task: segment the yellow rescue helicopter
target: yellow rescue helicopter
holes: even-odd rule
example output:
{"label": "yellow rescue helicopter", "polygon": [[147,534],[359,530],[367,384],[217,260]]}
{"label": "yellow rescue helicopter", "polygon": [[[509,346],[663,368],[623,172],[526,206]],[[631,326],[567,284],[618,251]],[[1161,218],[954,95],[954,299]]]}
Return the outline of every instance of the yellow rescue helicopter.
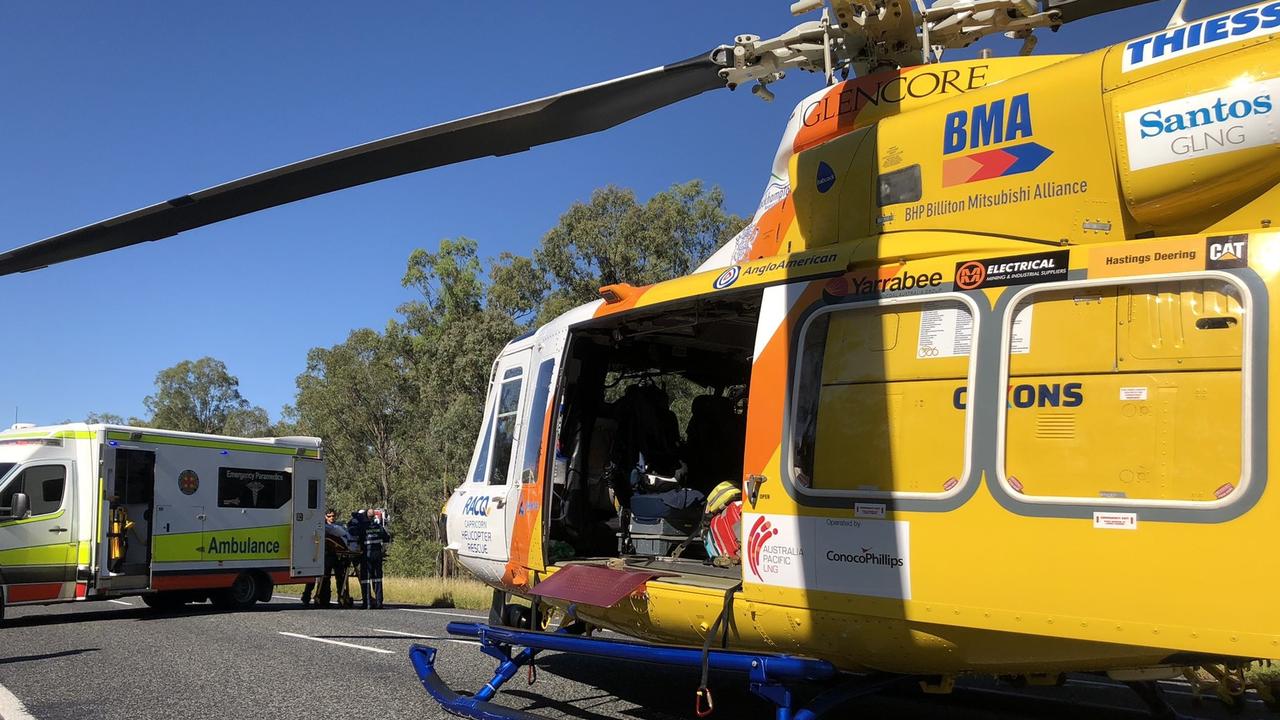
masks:
{"label": "yellow rescue helicopter", "polygon": [[[986,674],[1052,683],[1071,671],[1099,672],[1133,684],[1156,711],[1166,712],[1153,680],[1207,668],[1238,701],[1249,661],[1280,656],[1276,574],[1265,570],[1225,583],[1280,527],[1280,491],[1268,487],[1272,384],[1270,292],[1280,287],[1280,123],[1280,0],[1186,22],[1180,8],[1166,29],[1084,55],[1033,57],[1035,32],[1134,3],[1086,0],[832,0],[792,6],[821,16],[771,40],[749,36],[680,63],[333,153],[204,190],[1,254],[0,275],[164,237],[246,213],[383,178],[595,132],[710,89],[748,84],[760,96],[789,70],[815,71],[827,82],[794,110],[753,222],[692,275],[641,288],[623,284],[508,345],[497,359],[469,475],[446,505],[449,551],[496,591],[490,623],[450,625],[499,661],[493,681],[472,696],[452,692],[434,672],[435,651],[419,646],[410,653],[427,690],[450,711],[479,718],[532,716],[492,702],[500,686],[545,649],[702,668],[696,713],[713,710],[707,668],[741,670],[783,718],[814,717],[848,699],[906,677],[945,692],[961,674]],[[995,32],[1025,40],[1021,56],[941,62],[942,55]],[[803,681],[827,688],[803,709],[791,689]],[[621,642],[594,635],[602,627],[649,642]]]}

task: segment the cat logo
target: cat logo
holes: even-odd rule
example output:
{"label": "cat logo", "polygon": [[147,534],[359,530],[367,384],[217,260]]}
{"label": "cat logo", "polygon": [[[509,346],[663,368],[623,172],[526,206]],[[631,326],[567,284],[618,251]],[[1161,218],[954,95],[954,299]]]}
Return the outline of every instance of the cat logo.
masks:
{"label": "cat logo", "polygon": [[1247,234],[1211,237],[1206,239],[1206,263],[1208,269],[1220,269],[1241,268],[1247,266]]}

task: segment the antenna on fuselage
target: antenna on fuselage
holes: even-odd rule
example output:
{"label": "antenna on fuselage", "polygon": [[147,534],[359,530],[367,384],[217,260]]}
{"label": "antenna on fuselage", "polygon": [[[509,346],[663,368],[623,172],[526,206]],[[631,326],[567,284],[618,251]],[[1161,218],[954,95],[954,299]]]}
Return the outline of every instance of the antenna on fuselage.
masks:
{"label": "antenna on fuselage", "polygon": [[1189,0],[1180,0],[1170,20],[1166,26],[1166,30],[1187,24],[1184,16],[1186,7]]}

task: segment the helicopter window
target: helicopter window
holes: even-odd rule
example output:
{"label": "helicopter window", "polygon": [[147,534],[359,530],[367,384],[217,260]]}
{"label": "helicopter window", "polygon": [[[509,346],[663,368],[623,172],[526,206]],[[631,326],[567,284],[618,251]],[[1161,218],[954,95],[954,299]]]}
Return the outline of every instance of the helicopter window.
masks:
{"label": "helicopter window", "polygon": [[922,196],[921,166],[917,164],[911,166],[879,175],[878,191],[879,205],[884,206],[901,203],[918,202]]}
{"label": "helicopter window", "polygon": [[1222,276],[1129,284],[1082,284],[1027,293],[1010,312],[1008,397],[1005,410],[1003,484],[1009,494],[1024,501],[1132,505],[1224,504],[1242,494],[1246,427],[1243,415],[1245,368],[1243,361],[1248,315],[1241,287]]}
{"label": "helicopter window", "polygon": [[522,482],[531,482],[536,479],[538,471],[538,461],[546,417],[545,410],[554,378],[555,360],[544,360],[538,367],[530,417],[529,431],[525,435],[522,463]]}
{"label": "helicopter window", "polygon": [[475,468],[471,480],[473,482],[483,482],[485,478],[485,474],[488,467],[489,450],[493,426],[493,418],[491,417],[488,422],[481,437],[483,438],[475,464]]}
{"label": "helicopter window", "polygon": [[805,326],[800,347],[791,438],[792,480],[802,493],[871,496],[928,497],[955,494],[967,472],[966,430],[968,417],[966,391],[971,364],[974,325],[971,308],[964,302],[949,299],[930,302],[894,302],[821,311]]}
{"label": "helicopter window", "polygon": [[519,400],[522,387],[522,378],[521,369],[517,367],[509,369],[504,375],[504,380],[500,387],[497,412],[495,418],[496,427],[495,431],[493,460],[488,478],[489,485],[502,485],[506,484],[512,454],[515,430],[518,417]]}

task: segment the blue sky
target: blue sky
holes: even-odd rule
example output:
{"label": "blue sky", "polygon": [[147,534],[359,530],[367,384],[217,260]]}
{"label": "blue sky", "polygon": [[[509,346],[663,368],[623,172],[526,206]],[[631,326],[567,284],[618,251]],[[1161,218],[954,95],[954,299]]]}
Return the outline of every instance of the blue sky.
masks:
{"label": "blue sky", "polygon": [[[0,13],[0,73],[5,101],[0,121],[0,247],[7,249],[182,194],[316,154],[682,59],[748,32],[770,37],[794,25],[786,0],[626,3],[339,3],[335,2],[99,3],[10,3]],[[817,77],[799,74],[773,86],[778,100],[766,105],[745,92],[713,92],[607,132],[510,156],[433,170],[294,204],[152,243],[0,280],[0,304],[8,331],[0,364],[0,427],[19,421],[56,422],[95,410],[141,416],[157,370],[208,354],[226,361],[248,399],[276,416],[291,399],[309,347],[340,343],[355,326],[382,327],[409,294],[398,285],[409,252],[461,234],[477,239],[483,255],[529,251],[569,205],[607,182],[635,189],[642,197],[694,177],[722,186],[733,212],[751,214],[760,195],[782,127],[794,103],[820,86]],[[1175,3],[1163,1],[1043,33],[1037,53],[1084,51],[1163,27]],[[1000,55],[1016,53],[1017,42],[990,42]],[[1202,6],[1214,10],[1234,5],[1214,0]]]}

